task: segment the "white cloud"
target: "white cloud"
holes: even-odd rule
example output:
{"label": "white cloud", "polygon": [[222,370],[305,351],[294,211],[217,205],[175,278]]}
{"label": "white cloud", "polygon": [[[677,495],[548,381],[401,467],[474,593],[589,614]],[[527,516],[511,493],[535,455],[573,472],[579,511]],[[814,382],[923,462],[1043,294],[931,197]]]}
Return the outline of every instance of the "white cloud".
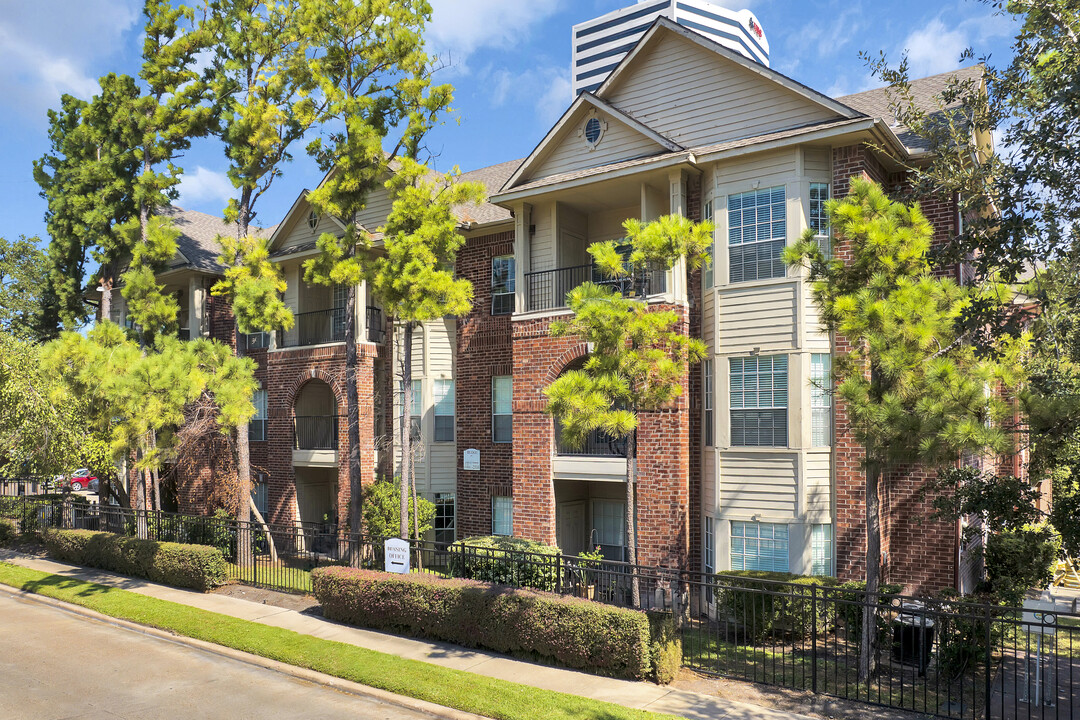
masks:
{"label": "white cloud", "polygon": [[528,70],[517,75],[506,70],[491,72],[481,82],[489,88],[489,98],[492,106],[499,107],[512,103],[520,106],[531,105],[535,110],[533,117],[544,127],[550,126],[560,117],[572,101],[570,75],[564,67],[543,67]]}
{"label": "white cloud", "polygon": [[907,53],[910,65],[911,77],[917,78],[949,71],[958,67],[961,54],[969,45],[969,40],[965,30],[957,28],[949,30],[939,16],[933,19],[925,26],[912,32],[904,41],[903,48]]}
{"label": "white cloud", "polygon": [[468,60],[473,53],[484,48],[508,49],[514,47],[531,28],[559,11],[565,0],[432,0],[432,20],[426,31],[431,50],[451,62],[451,69],[458,74],[469,74]]}
{"label": "white cloud", "polygon": [[200,165],[195,168],[194,172],[184,172],[179,185],[180,205],[186,207],[212,201],[220,202],[221,207],[225,206],[234,193],[233,185],[225,174],[208,169]]}
{"label": "white cloud", "polygon": [[44,121],[45,109],[59,105],[59,96],[66,92],[85,99],[97,92],[96,72],[91,69],[95,62],[116,53],[122,37],[138,18],[139,0],[82,0],[65,4],[61,11],[55,3],[21,2],[6,9],[0,17],[0,66],[5,69],[0,75],[0,91],[7,106],[36,121]]}

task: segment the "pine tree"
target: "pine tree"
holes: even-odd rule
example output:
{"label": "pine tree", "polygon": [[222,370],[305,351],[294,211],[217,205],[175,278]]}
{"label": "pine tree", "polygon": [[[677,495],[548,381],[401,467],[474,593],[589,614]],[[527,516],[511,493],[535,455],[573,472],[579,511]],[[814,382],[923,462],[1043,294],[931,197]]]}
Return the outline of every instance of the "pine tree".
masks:
{"label": "pine tree", "polygon": [[[281,166],[290,160],[289,146],[301,138],[315,118],[314,105],[308,94],[305,48],[296,23],[297,0],[267,3],[260,0],[216,0],[209,5],[211,12],[207,27],[214,36],[214,60],[208,83],[219,111],[217,131],[230,164],[227,174],[239,192],[225,211],[225,220],[237,226],[237,238],[219,238],[225,248],[221,261],[230,267],[225,279],[214,286],[212,293],[229,298],[235,319],[234,350],[237,357],[243,356],[242,334],[291,328],[294,319],[278,295],[286,289],[278,266],[270,261],[266,241],[249,236],[257,201],[282,173]],[[243,531],[250,519],[251,497],[249,430],[246,422],[237,428],[238,520]],[[240,542],[241,547],[250,547],[250,542]]]}
{"label": "pine tree", "polygon": [[[691,271],[707,263],[713,228],[710,221],[698,224],[674,214],[646,224],[632,218],[624,223],[630,251],[627,257],[615,241],[594,244],[587,249],[609,281],[602,284],[588,282],[572,290],[566,298],[573,318],[551,323],[553,337],[577,336],[592,348],[582,368],[565,372],[544,390],[548,398],[547,411],[558,419],[564,440],[578,446],[596,430],[625,443],[626,469],[625,523],[630,564],[637,564],[635,510],[638,475],[637,434],[641,413],[660,410],[680,396],[687,364],[699,362],[705,355],[705,344],[686,335],[677,312],[649,308],[643,280],[656,270],[669,271],[682,259]],[[632,585],[633,607],[640,607],[640,590],[635,576]]]}
{"label": "pine tree", "polygon": [[[402,399],[399,417],[399,442],[401,450],[400,533],[403,540],[409,536],[408,519],[409,487],[412,487],[413,504],[417,503],[412,471],[412,437],[408,415],[412,400],[412,355],[413,333],[420,324],[440,318],[466,314],[471,308],[473,289],[469,280],[455,278],[454,267],[457,253],[465,239],[457,230],[457,220],[453,212],[455,206],[484,201],[485,189],[479,183],[455,182],[453,173],[432,178],[424,165],[407,158],[402,160],[387,185],[394,202],[383,231],[382,252],[369,257],[365,270],[372,295],[383,308],[396,330],[401,330],[399,385]],[[419,538],[419,528],[414,516],[414,532]]]}
{"label": "pine tree", "polygon": [[421,33],[432,12],[426,0],[369,0],[360,4],[347,0],[301,0],[298,19],[301,35],[308,39],[311,79],[323,101],[317,118],[325,133],[308,145],[308,152],[328,175],[320,187],[308,194],[308,201],[319,213],[340,219],[346,226],[341,238],[326,232],[318,238],[319,257],[305,263],[305,280],[310,283],[347,286],[345,332],[346,354],[345,372],[350,500],[349,519],[352,532],[360,530],[361,481],[356,333],[356,287],[363,276],[361,256],[370,251],[370,233],[356,225],[358,213],[365,207],[369,194],[385,181],[398,157],[417,157],[422,139],[452,98],[449,85],[431,85],[432,58],[426,53]]}
{"label": "pine tree", "polygon": [[875,614],[880,581],[881,529],[879,485],[889,469],[911,462],[940,467],[957,460],[963,451],[1007,451],[1009,440],[998,420],[1005,415],[1005,405],[991,389],[1015,381],[1008,364],[978,357],[958,321],[974,302],[1000,302],[1009,294],[997,284],[973,289],[934,275],[928,260],[933,229],[918,207],[891,201],[876,184],[856,177],[846,198],[827,202],[826,211],[836,242],[851,257],[826,259],[809,229],[799,243],[784,250],[787,263],[808,268],[814,300],[826,329],[849,342],[851,350],[836,354],[832,365],[836,393],[847,409],[852,436],[865,449],[866,593],[859,671],[860,681],[867,681],[875,671],[878,646]]}

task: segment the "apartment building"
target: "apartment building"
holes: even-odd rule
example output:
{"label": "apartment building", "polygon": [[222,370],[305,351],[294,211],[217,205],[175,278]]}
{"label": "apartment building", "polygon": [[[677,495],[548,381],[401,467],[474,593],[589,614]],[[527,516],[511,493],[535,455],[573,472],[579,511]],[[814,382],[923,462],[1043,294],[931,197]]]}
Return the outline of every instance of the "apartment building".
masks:
{"label": "apartment building", "polygon": [[[528,157],[464,174],[489,188],[488,203],[456,209],[465,240],[456,271],[473,282],[476,299],[468,316],[426,324],[414,337],[413,405],[407,414],[421,445],[417,458],[417,489],[439,507],[434,534],[440,540],[483,534],[512,534],[557,545],[570,554],[598,546],[609,559],[625,557],[625,459],[618,444],[598,434],[582,447],[566,446],[545,409],[544,387],[584,359],[590,349],[574,339],[550,337],[550,322],[566,315],[565,294],[583,281],[599,279],[586,250],[590,243],[620,238],[625,218],[649,220],[671,213],[712,220],[716,228],[712,267],[690,273],[682,265],[652,275],[644,291],[650,304],[678,312],[684,332],[705,340],[708,359],[684,370],[684,392],[670,408],[643,416],[639,437],[640,477],[636,491],[639,562],[709,570],[764,569],[861,577],[865,544],[861,452],[827,386],[832,357],[845,343],[821,329],[804,274],[783,265],[781,251],[810,227],[829,245],[823,202],[846,194],[851,177],[863,176],[897,189],[926,148],[891,117],[883,89],[832,99],[665,17],[658,17],[595,90],[579,94]],[[286,300],[298,317],[288,332],[245,339],[264,387],[252,433],[252,458],[261,479],[258,498],[271,522],[344,522],[347,504],[343,326],[350,311],[357,322],[363,483],[393,474],[399,457],[392,441],[401,400],[395,361],[399,337],[361,285],[356,308],[345,308],[344,290],[305,285],[301,267],[320,232],[343,232],[336,220],[313,213],[302,194],[268,236],[289,283]],[[889,476],[883,488],[885,576],[916,589],[956,585],[961,564],[958,526],[929,520],[930,506],[919,494],[926,473],[916,467]],[[189,268],[190,317],[202,334],[225,338],[232,320],[201,290],[220,268]],[[949,196],[921,200],[942,241],[958,227],[957,206]],[[212,457],[205,473],[182,484],[181,507],[195,510],[206,502]],[[383,191],[374,194],[359,223],[375,232],[390,207]],[[915,96],[927,102],[946,85],[952,74],[915,81]],[[956,71],[967,78],[981,73],[977,67]]]}

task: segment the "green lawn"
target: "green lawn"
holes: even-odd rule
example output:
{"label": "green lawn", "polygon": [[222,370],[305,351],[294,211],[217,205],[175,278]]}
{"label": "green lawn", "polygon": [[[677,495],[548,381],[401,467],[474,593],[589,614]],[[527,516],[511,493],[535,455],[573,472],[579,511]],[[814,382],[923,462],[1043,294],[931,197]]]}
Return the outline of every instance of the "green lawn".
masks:
{"label": "green lawn", "polygon": [[586,719],[605,720],[669,718],[673,716],[646,712],[557,692],[548,691],[387,654],[230,617],[110,587],[41,572],[0,562],[0,583],[95,610],[106,615],[146,625],[342,678],[372,687],[493,718],[518,719]]}

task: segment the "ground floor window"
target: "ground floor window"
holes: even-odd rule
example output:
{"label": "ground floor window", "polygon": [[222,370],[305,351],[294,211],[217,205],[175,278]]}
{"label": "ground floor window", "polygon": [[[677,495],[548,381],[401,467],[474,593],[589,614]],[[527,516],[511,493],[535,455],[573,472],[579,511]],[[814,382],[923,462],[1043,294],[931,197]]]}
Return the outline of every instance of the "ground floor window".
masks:
{"label": "ground floor window", "polygon": [[492,535],[512,535],[513,527],[513,504],[512,497],[506,496],[496,496],[492,498]]}
{"label": "ground floor window", "polygon": [[268,481],[268,474],[261,472],[257,472],[253,478],[253,488],[254,504],[265,521],[267,519],[268,511],[268,499],[269,494]]}
{"label": "ground floor window", "polygon": [[733,521],[731,525],[731,569],[736,571],[747,570],[782,572],[789,572],[788,550],[789,546],[788,529],[787,524],[777,524]]}
{"label": "ground floor window", "polygon": [[[592,524],[593,528],[590,545],[599,545],[604,556],[610,560],[620,561],[624,560],[625,537],[625,504],[621,502],[612,500],[594,500],[592,502]],[[590,547],[590,551],[596,548]]]}
{"label": "ground floor window", "polygon": [[436,493],[434,501],[435,508],[434,527],[434,538],[436,543],[452,543],[456,540],[455,493]]}
{"label": "ground floor window", "polygon": [[[703,561],[705,575],[712,575],[715,571],[715,537],[714,528],[715,522],[713,518],[709,517],[704,517],[704,556]],[[706,587],[706,602],[710,603],[713,602],[713,588],[710,582]]]}
{"label": "ground floor window", "polygon": [[812,567],[811,574],[817,576],[834,576],[833,559],[833,526],[829,524],[814,524],[812,530]]}

